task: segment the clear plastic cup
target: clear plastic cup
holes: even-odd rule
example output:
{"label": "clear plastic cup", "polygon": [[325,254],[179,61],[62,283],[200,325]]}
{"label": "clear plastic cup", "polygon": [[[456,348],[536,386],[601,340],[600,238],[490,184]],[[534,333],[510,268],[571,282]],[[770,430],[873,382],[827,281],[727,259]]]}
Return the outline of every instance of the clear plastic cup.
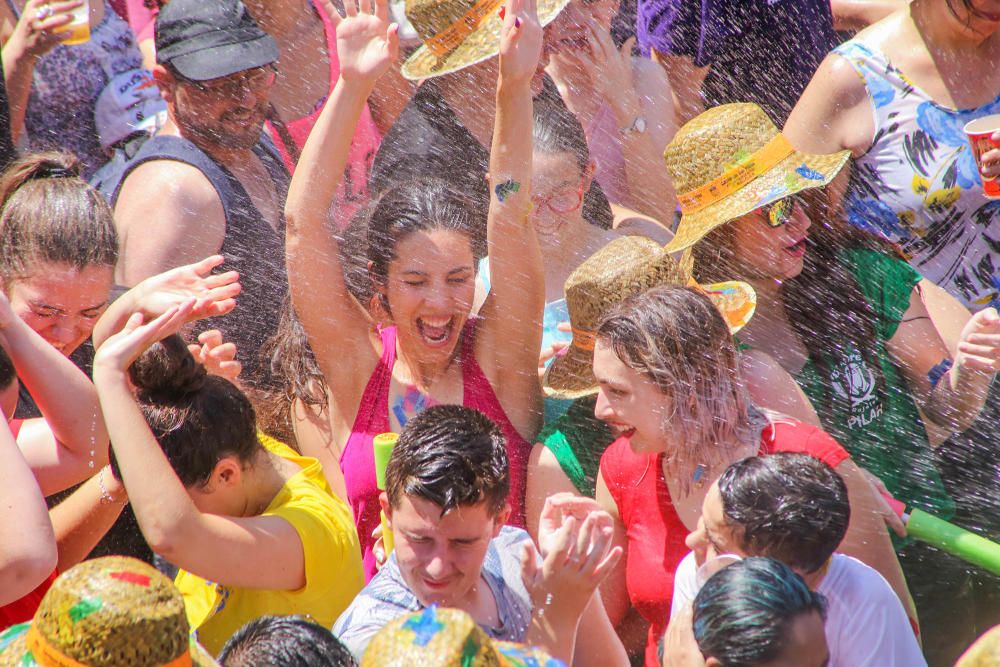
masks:
{"label": "clear plastic cup", "polygon": [[716,573],[737,562],[742,561],[741,557],[735,554],[721,554],[704,562],[696,571],[696,583],[699,590],[703,587],[708,580]]}
{"label": "clear plastic cup", "polygon": [[[977,163],[978,168],[982,169],[982,156],[989,151],[1000,147],[999,143],[992,141],[992,135],[1000,129],[1000,114],[994,114],[974,120],[966,124],[964,128]],[[983,190],[986,197],[993,199],[1000,198],[1000,180],[995,178],[989,179],[982,177]]]}
{"label": "clear plastic cup", "polygon": [[72,18],[71,22],[64,26],[59,27],[55,32],[71,32],[70,37],[62,42],[63,44],[70,45],[80,44],[88,42],[90,38],[90,0],[83,0],[82,5],[69,11]]}

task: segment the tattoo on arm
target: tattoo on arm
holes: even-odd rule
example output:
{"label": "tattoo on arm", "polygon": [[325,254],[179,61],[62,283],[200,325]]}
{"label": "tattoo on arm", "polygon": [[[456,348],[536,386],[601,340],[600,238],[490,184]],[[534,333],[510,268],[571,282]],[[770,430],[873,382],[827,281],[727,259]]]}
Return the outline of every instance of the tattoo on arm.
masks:
{"label": "tattoo on arm", "polygon": [[499,202],[504,202],[505,198],[519,191],[521,187],[520,183],[511,179],[507,179],[494,187],[495,194]]}

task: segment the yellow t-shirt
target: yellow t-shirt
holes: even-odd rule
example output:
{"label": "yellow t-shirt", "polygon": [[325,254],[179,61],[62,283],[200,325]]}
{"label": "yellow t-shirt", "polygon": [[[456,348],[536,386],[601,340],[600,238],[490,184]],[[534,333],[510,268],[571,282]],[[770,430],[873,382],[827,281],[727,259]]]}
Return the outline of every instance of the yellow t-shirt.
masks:
{"label": "yellow t-shirt", "polygon": [[299,465],[303,470],[289,479],[262,514],[278,516],[289,522],[298,533],[304,547],[306,583],[303,588],[294,591],[225,587],[180,569],[174,582],[184,598],[187,615],[192,631],[203,646],[214,655],[218,655],[227,640],[246,623],[265,615],[308,615],[325,627],[330,627],[364,586],[360,547],[353,519],[345,502],[334,495],[327,484],[318,460],[300,455],[285,445],[260,433],[260,440],[267,450]]}

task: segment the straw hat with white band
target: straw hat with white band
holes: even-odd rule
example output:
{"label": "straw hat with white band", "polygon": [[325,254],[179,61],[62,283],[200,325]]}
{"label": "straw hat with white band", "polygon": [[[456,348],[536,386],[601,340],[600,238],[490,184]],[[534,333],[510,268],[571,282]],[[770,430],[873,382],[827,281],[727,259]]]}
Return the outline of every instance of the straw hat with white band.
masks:
{"label": "straw hat with white band", "polygon": [[[401,70],[404,77],[411,80],[421,80],[450,73],[499,55],[502,21],[498,13],[505,0],[406,0],[406,17],[423,43],[404,63]],[[570,0],[538,0],[537,7],[539,21],[543,27],[553,21]]]}
{"label": "straw hat with white band", "polygon": [[851,153],[847,150],[823,156],[797,152],[760,107],[748,102],[715,107],[697,116],[682,127],[665,150],[664,158],[678,195],[682,217],[675,236],[665,249],[669,252],[684,250],[695,244],[716,228],[766,205],[802,191],[827,185],[847,163]]}
{"label": "straw hat with white band", "polygon": [[137,559],[115,556],[93,559],[76,565],[58,577],[44,596],[31,623],[13,626],[0,634],[0,665],[16,665],[26,667],[209,667],[218,665],[191,637],[182,596],[170,580],[154,568]]}
{"label": "straw hat with white band", "polygon": [[572,273],[565,283],[565,292],[573,338],[565,353],[553,361],[545,372],[543,383],[547,394],[566,399],[573,399],[596,393],[598,386],[592,368],[597,324],[603,315],[627,298],[662,284],[697,287],[716,304],[734,334],[748,322],[756,307],[756,295],[748,283],[728,282],[702,286],[696,283],[685,268],[674,260],[659,244],[645,237],[629,236],[615,239],[589,258]]}

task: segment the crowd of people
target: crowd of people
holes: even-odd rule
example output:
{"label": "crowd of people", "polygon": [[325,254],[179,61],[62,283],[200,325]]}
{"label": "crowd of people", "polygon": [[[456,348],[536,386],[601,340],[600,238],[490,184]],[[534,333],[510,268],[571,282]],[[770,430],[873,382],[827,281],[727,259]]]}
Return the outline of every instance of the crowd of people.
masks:
{"label": "crowd of people", "polygon": [[[5,0],[0,8],[0,410],[0,665],[115,667],[152,665],[674,667],[970,667],[1000,664],[1000,563],[906,529],[911,516],[929,516],[989,540],[1000,536],[1000,201],[1000,72],[1000,0]],[[973,120],[995,131],[981,151],[964,129]]]}

